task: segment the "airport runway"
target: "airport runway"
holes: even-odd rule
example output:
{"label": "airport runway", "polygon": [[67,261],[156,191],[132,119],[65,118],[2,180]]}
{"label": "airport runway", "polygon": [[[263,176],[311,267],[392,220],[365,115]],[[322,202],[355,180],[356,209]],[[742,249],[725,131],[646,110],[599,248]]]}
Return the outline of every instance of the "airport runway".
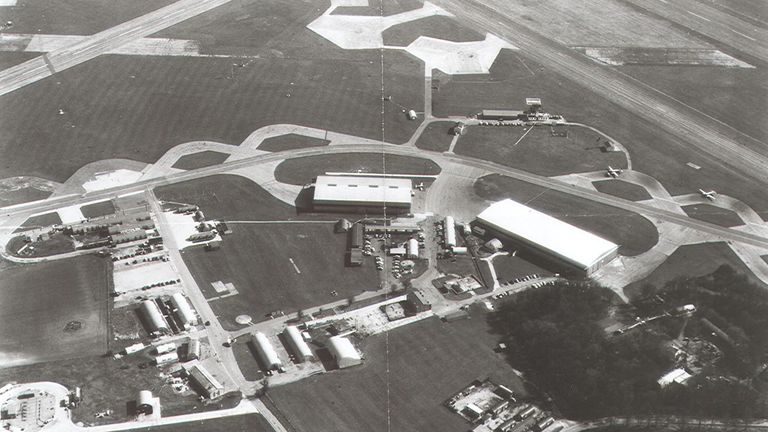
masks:
{"label": "airport runway", "polygon": [[768,250],[768,238],[754,234],[730,229],[694,219],[680,214],[574,186],[560,181],[471,157],[439,153],[411,147],[406,147],[390,144],[345,144],[326,147],[293,150],[259,155],[222,164],[138,182],[133,184],[75,196],[66,196],[43,201],[18,205],[1,211],[4,220],[11,216],[53,211],[58,208],[117,196],[155,187],[209,176],[256,164],[273,162],[277,160],[328,154],[384,152],[393,154],[432,159],[439,164],[446,161],[476,167],[490,172],[504,175],[533,184],[593,201],[691,228],[717,236],[729,241],[741,242]]}
{"label": "airport runway", "polygon": [[81,41],[67,47],[55,50],[10,68],[0,71],[0,95],[3,95],[94,58],[99,55],[106,53],[131,41],[145,37],[231,1],[229,0],[180,0],[172,4],[90,36]]}
{"label": "airport runway", "polygon": [[695,31],[762,61],[768,63],[768,30],[754,25],[718,9],[695,0],[623,0],[624,2],[635,6],[650,13]]}
{"label": "airport runway", "polygon": [[[715,163],[721,163],[738,172],[743,172],[762,182],[768,182],[768,146],[672,97],[613,68],[601,66],[579,53],[554,41],[526,26],[525,21],[506,10],[503,0],[441,0],[433,1],[473,28],[491,32],[520,48],[524,55],[580,85],[614,102],[676,136],[695,153]],[[737,136],[744,141],[740,142],[731,137]]]}

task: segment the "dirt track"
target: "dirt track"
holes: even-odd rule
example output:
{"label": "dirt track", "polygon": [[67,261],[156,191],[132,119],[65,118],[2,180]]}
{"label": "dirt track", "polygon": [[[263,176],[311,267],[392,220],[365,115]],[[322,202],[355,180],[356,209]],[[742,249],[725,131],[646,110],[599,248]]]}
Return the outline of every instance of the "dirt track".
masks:
{"label": "dirt track", "polygon": [[530,28],[518,17],[508,12],[502,0],[485,0],[483,4],[476,0],[436,0],[436,3],[455,14],[457,18],[476,28],[492,32],[519,47],[526,56],[586,87],[607,99],[615,102],[677,136],[695,152],[713,161],[722,163],[737,171],[748,173],[758,181],[768,182],[768,147],[749,138],[750,148],[730,137],[741,133],[649,86],[615,70],[600,66],[578,53],[549,39]]}

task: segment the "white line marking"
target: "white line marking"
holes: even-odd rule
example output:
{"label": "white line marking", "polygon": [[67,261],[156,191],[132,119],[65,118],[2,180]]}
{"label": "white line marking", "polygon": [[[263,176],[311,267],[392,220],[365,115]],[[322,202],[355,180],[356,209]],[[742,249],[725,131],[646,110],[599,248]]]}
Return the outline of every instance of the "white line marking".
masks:
{"label": "white line marking", "polygon": [[528,130],[511,146],[514,147],[520,143],[525,137],[526,135],[532,131],[535,126],[530,126]]}
{"label": "white line marking", "polygon": [[301,274],[301,272],[297,266],[292,258],[289,258],[290,263],[292,264],[294,268],[297,273],[297,274]]}
{"label": "white line marking", "polygon": [[753,41],[756,41],[756,39],[749,36],[738,31],[731,29],[731,31],[737,34]]}
{"label": "white line marking", "polygon": [[704,20],[708,22],[711,22],[711,20],[707,18],[690,11],[685,11],[689,14]]}

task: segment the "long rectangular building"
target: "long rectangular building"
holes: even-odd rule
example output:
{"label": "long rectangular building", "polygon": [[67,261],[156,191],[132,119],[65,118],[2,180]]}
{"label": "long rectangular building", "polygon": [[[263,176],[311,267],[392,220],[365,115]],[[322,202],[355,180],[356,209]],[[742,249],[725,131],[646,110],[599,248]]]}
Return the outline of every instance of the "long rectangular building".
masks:
{"label": "long rectangular building", "polygon": [[609,241],[510,199],[506,199],[493,204],[478,215],[477,222],[499,235],[523,244],[539,254],[549,258],[554,258],[588,276],[617,256],[619,246]]}
{"label": "long rectangular building", "polygon": [[411,207],[412,199],[412,183],[410,179],[384,177],[371,174],[371,176],[318,176],[315,185],[313,203],[315,210],[320,211],[367,213],[381,213],[386,205],[387,213],[408,213]]}

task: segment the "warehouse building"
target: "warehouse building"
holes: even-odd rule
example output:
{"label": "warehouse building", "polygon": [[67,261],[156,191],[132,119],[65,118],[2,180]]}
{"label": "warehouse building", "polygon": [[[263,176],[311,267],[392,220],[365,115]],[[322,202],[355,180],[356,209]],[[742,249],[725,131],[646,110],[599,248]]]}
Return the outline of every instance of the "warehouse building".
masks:
{"label": "warehouse building", "polygon": [[198,323],[197,316],[182,293],[178,292],[171,295],[171,303],[175,311],[177,317],[185,329],[188,329]]}
{"label": "warehouse building", "polygon": [[412,184],[410,179],[392,178],[381,176],[328,176],[324,175],[317,177],[314,190],[313,205],[316,211],[367,213],[382,213],[385,206],[388,214],[410,212],[412,200]]}
{"label": "warehouse building", "polygon": [[360,354],[349,339],[341,336],[334,336],[328,339],[328,348],[332,356],[340,369],[362,364],[362,358]]}
{"label": "warehouse building", "polygon": [[170,329],[167,322],[156,304],[153,300],[144,300],[141,304],[140,308],[144,318],[149,334],[156,337],[165,334],[170,333]]}
{"label": "warehouse building", "polygon": [[224,386],[215,379],[205,367],[195,361],[195,364],[183,367],[189,377],[191,383],[198,392],[205,398],[212,399],[219,397],[224,393]]}
{"label": "warehouse building", "polygon": [[482,226],[491,236],[513,241],[529,249],[533,254],[545,259],[556,262],[581,275],[588,276],[592,274],[617,256],[619,246],[609,241],[510,199],[506,199],[493,204],[478,215],[476,223]]}
{"label": "warehouse building", "polygon": [[295,326],[287,326],[284,332],[284,336],[295,358],[297,363],[306,362],[310,362],[315,360],[315,357],[311,349],[302,336],[300,330]]}
{"label": "warehouse building", "polygon": [[282,368],[282,363],[272,345],[264,334],[260,332],[256,332],[252,334],[252,342],[266,370],[276,370]]}

